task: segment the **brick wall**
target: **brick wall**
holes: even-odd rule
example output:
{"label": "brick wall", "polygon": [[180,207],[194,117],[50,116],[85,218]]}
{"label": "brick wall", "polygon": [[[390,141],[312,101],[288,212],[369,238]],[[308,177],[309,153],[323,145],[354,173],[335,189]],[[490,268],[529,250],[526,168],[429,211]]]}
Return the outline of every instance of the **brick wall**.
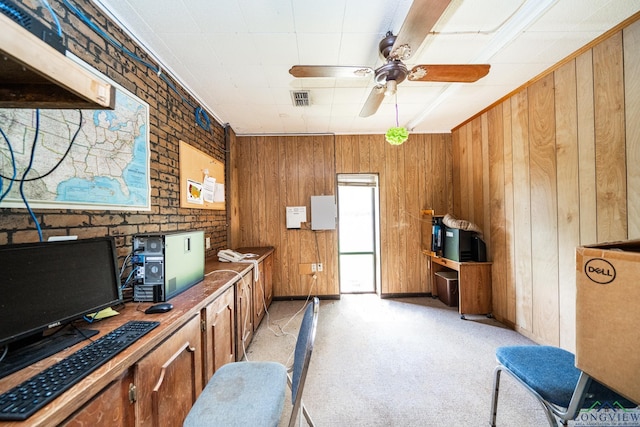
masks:
{"label": "brick wall", "polygon": [[[160,77],[110,44],[67,9],[62,0],[50,0],[50,4],[60,20],[68,50],[149,104],[150,138],[151,211],[37,210],[33,210],[41,226],[44,239],[57,235],[76,235],[80,238],[110,235],[116,237],[121,260],[131,249],[131,236],[137,233],[185,230],[203,230],[206,236],[211,238],[211,249],[207,255],[227,246],[227,220],[225,211],[180,208],[178,141],[182,140],[221,161],[225,162],[225,128],[211,118],[211,127],[208,131],[197,125],[193,106],[199,103],[175,82],[179,95]],[[39,240],[37,230],[26,209],[4,209],[0,208],[0,244],[31,242]],[[147,62],[155,63],[112,22],[107,19],[89,0],[72,0],[72,4],[114,39]],[[21,4],[55,29],[50,14],[38,0],[17,0]]]}

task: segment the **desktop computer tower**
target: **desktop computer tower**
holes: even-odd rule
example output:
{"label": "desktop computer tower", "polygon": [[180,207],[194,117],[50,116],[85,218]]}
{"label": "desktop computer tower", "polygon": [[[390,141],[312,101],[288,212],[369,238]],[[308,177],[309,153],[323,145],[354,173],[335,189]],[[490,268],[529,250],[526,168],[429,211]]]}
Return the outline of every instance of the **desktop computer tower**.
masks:
{"label": "desktop computer tower", "polygon": [[204,279],[204,259],[205,255],[204,240],[204,232],[200,231],[192,232],[159,233],[141,234],[133,236],[133,250],[132,261],[135,277],[133,292],[133,300],[140,302],[161,302],[166,301]]}

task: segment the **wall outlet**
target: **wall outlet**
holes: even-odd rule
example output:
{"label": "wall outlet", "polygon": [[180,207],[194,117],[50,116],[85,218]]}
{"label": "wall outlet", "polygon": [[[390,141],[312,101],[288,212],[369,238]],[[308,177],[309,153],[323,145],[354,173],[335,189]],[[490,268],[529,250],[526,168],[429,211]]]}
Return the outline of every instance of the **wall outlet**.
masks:
{"label": "wall outlet", "polygon": [[317,266],[317,270],[318,272],[322,272],[323,270],[323,265],[322,263],[318,263]]}
{"label": "wall outlet", "polygon": [[311,275],[316,273],[313,271],[312,270],[312,264],[310,263],[302,263],[300,264],[299,265],[299,274],[302,275]]}
{"label": "wall outlet", "polygon": [[206,237],[205,239],[205,243],[206,249],[210,249],[211,247],[211,242],[210,237]]}
{"label": "wall outlet", "polygon": [[312,272],[316,272],[318,271],[317,269],[317,265],[316,263],[312,263],[311,266],[311,268]]}

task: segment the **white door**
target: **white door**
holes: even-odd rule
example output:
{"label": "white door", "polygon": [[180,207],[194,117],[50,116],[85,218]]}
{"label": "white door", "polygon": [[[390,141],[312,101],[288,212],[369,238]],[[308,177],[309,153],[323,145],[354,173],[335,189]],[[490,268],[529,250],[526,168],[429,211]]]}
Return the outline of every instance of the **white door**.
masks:
{"label": "white door", "polygon": [[338,174],[338,219],[339,275],[341,293],[370,293],[379,292],[379,205],[378,176],[374,174]]}

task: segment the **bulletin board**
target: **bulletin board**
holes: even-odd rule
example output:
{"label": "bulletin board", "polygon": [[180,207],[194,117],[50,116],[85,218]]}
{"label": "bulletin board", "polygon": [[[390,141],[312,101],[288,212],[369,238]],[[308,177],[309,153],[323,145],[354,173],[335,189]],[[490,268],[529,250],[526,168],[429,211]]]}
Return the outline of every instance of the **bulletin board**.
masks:
{"label": "bulletin board", "polygon": [[183,141],[180,141],[179,147],[180,175],[180,207],[219,210],[225,210],[225,173],[224,164],[203,152],[191,146]]}

